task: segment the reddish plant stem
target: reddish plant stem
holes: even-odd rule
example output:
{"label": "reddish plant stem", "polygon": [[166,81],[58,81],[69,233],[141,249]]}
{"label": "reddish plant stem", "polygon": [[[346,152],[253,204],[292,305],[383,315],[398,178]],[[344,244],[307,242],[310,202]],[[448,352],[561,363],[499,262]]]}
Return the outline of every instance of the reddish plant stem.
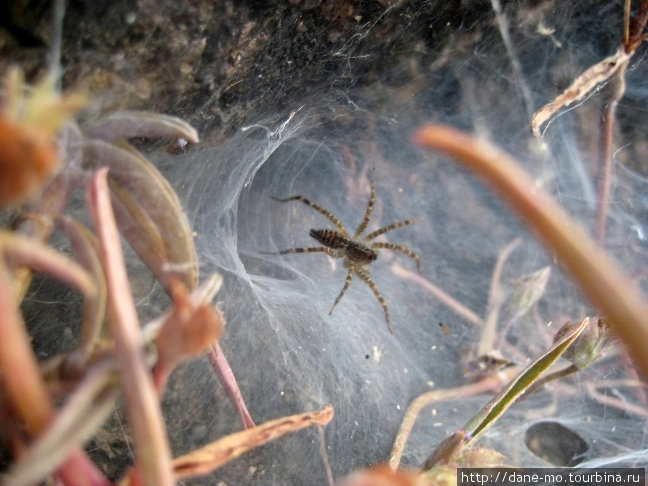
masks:
{"label": "reddish plant stem", "polygon": [[244,429],[253,428],[255,424],[248,410],[235,378],[234,374],[219,344],[215,343],[210,349],[209,354],[209,358],[212,365],[222,386],[223,386],[238,415]]}
{"label": "reddish plant stem", "polygon": [[71,453],[63,464],[57,469],[56,474],[66,486],[79,486],[83,485],[92,486],[113,486],[113,483],[106,479],[93,463],[81,449]]}
{"label": "reddish plant stem", "polygon": [[126,272],[119,234],[117,229],[108,191],[107,176],[108,168],[102,168],[95,173],[89,187],[89,198],[92,216],[100,247],[100,256],[107,284],[109,326],[115,342],[115,348],[126,405],[129,422],[133,435],[136,453],[137,469],[136,477],[145,485],[164,486],[174,484],[174,478],[171,465],[171,457],[161,410],[148,368],[145,362],[139,325]]}
{"label": "reddish plant stem", "polygon": [[[9,272],[4,263],[4,255],[0,254],[0,370],[3,376],[3,383],[9,400],[24,422],[30,437],[38,437],[47,426],[54,415],[54,408],[41,377],[36,358],[31,347],[22,318],[18,311],[17,300],[14,296]],[[77,450],[69,456],[57,470],[57,474],[67,486],[109,486],[109,482],[98,470],[82,450]]]}
{"label": "reddish plant stem", "polygon": [[599,142],[599,157],[598,194],[596,224],[596,241],[601,247],[605,247],[605,232],[607,215],[609,204],[612,169],[612,153],[615,117],[618,101],[622,98],[625,91],[625,84],[624,79],[627,62],[620,66],[617,74],[604,89],[606,94],[601,113],[601,130]]}

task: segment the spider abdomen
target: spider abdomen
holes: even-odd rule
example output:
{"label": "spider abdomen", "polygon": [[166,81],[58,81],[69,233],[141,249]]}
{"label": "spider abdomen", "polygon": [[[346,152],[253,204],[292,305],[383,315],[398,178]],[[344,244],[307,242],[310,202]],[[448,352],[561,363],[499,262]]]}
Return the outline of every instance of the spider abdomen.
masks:
{"label": "spider abdomen", "polygon": [[311,229],[309,235],[323,245],[330,248],[335,249],[341,249],[347,247],[348,239],[343,235],[337,231],[329,229]]}
{"label": "spider abdomen", "polygon": [[376,251],[365,244],[364,243],[351,240],[347,240],[345,251],[348,259],[361,265],[369,264],[375,261],[378,255]]}
{"label": "spider abdomen", "polygon": [[311,229],[309,235],[320,243],[331,249],[344,249],[346,257],[351,261],[361,265],[369,264],[376,260],[378,255],[376,251],[369,246],[359,241],[352,240],[336,230],[326,229]]}

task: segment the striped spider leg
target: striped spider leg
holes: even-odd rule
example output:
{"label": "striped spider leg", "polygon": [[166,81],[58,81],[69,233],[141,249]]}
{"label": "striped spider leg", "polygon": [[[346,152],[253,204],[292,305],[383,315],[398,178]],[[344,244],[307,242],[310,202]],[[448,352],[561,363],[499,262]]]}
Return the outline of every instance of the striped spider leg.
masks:
{"label": "striped spider leg", "polygon": [[305,253],[318,252],[325,253],[333,258],[344,258],[343,266],[348,270],[343,288],[337,296],[329,312],[330,315],[348,290],[354,275],[364,282],[369,287],[383,309],[389,331],[393,333],[389,310],[385,300],[370,276],[368,265],[376,260],[378,256],[377,249],[387,249],[400,252],[415,260],[419,274],[421,270],[419,256],[403,245],[385,242],[370,241],[388,232],[415,223],[417,219],[409,219],[392,223],[368,234],[363,237],[361,236],[368,226],[375,201],[375,185],[372,168],[370,179],[371,193],[362,221],[351,237],[339,219],[329,211],[300,195],[293,196],[283,199],[271,198],[278,202],[298,201],[310,207],[327,218],[336,229],[311,229],[309,235],[323,246],[298,248],[292,248],[272,253],[262,252],[268,254],[278,254]]}

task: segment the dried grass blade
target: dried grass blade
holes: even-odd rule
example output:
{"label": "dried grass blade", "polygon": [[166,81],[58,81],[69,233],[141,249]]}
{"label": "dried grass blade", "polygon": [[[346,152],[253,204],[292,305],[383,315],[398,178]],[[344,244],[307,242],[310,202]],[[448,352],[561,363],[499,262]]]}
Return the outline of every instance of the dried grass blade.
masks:
{"label": "dried grass blade", "polygon": [[327,404],[322,410],[289,416],[267,422],[258,426],[235,433],[222,438],[186,455],[177,458],[172,462],[177,479],[183,479],[205,474],[248,451],[287,434],[312,425],[325,425],[333,418],[333,408]]}

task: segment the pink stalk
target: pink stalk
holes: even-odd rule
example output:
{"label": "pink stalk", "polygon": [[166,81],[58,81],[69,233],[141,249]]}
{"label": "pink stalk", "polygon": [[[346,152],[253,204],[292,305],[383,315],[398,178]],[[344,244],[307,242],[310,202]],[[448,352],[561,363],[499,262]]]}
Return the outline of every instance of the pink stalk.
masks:
{"label": "pink stalk", "polygon": [[133,435],[136,454],[138,477],[142,484],[160,486],[175,484],[171,464],[171,457],[161,410],[148,368],[145,362],[139,324],[126,272],[119,234],[116,226],[107,185],[107,168],[101,168],[94,174],[89,189],[89,198],[93,220],[100,246],[100,255],[107,283],[109,314],[109,326],[115,342],[115,348],[126,405],[129,422]]}
{"label": "pink stalk", "polygon": [[56,474],[66,486],[79,486],[83,485],[92,486],[112,486],[112,482],[108,481],[87,456],[84,451],[80,450],[71,453],[63,464],[57,469]]}
{"label": "pink stalk", "polygon": [[232,370],[218,343],[216,343],[209,349],[209,358],[221,384],[225,389],[227,394],[234,406],[244,429],[254,428],[255,424],[246,406],[245,402],[238,386]]}

